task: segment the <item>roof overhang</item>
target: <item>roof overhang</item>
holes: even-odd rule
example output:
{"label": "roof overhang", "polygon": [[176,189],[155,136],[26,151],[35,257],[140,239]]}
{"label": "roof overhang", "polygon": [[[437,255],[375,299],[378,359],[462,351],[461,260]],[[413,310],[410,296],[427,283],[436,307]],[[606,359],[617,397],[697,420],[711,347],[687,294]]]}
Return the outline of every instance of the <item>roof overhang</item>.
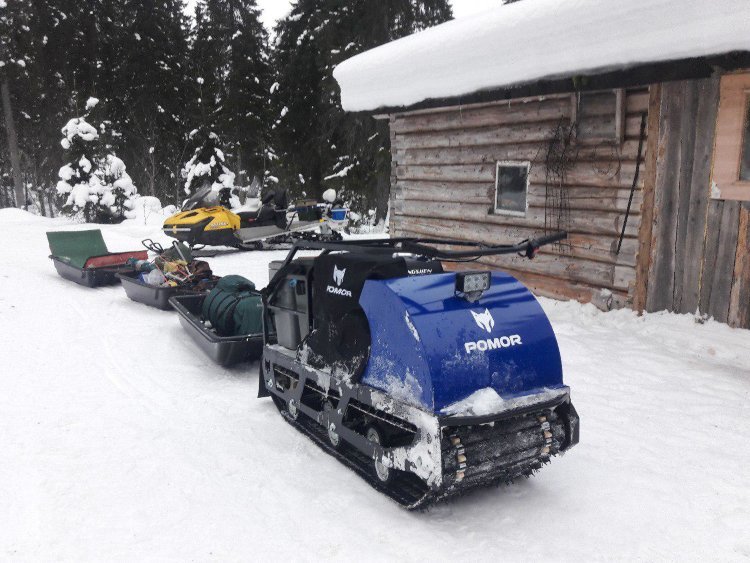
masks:
{"label": "roof overhang", "polygon": [[484,90],[465,95],[439,98],[432,98],[407,106],[380,107],[376,110],[355,112],[370,115],[376,119],[387,119],[392,114],[447,107],[462,106],[503,101],[514,99],[565,93],[592,91],[633,87],[680,80],[691,80],[708,78],[717,73],[731,72],[740,69],[750,69],[750,52],[734,52],[723,55],[640,65],[625,69],[590,75],[581,75],[551,80],[543,80],[501,88]]}
{"label": "roof overhang", "polygon": [[342,107],[347,111],[384,113],[412,108],[500,99],[538,92],[580,89],[580,84],[621,81],[645,83],[708,75],[714,66],[733,65],[731,61],[750,51],[750,0],[629,0],[625,2],[610,0],[525,0],[494,8],[470,17],[451,21],[362,53],[338,65],[333,73],[341,88]]}

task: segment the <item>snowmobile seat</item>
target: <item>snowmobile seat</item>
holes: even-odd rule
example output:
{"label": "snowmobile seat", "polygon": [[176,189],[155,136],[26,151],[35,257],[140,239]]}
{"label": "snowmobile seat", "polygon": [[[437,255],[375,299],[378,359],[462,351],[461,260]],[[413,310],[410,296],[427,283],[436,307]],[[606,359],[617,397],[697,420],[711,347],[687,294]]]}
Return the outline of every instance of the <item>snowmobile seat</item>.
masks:
{"label": "snowmobile seat", "polygon": [[274,202],[276,209],[282,210],[286,210],[288,207],[288,195],[286,189],[282,189],[274,192]]}
{"label": "snowmobile seat", "polygon": [[276,212],[272,206],[267,205],[263,205],[258,211],[244,211],[237,214],[240,218],[242,227],[266,225],[267,224],[272,224],[276,222]]}
{"label": "snowmobile seat", "polygon": [[256,210],[236,212],[241,221],[244,222],[249,220],[251,221],[255,220],[258,216],[260,209]]}
{"label": "snowmobile seat", "polygon": [[370,334],[368,321],[358,301],[365,283],[369,279],[386,279],[409,276],[407,261],[402,257],[393,257],[392,253],[360,255],[349,253],[339,254],[325,254],[316,258],[313,273],[313,284],[315,300],[313,311],[315,328],[305,341],[311,353],[308,357],[311,364],[319,366],[334,365],[348,373],[351,381],[356,382],[362,374],[369,358]]}

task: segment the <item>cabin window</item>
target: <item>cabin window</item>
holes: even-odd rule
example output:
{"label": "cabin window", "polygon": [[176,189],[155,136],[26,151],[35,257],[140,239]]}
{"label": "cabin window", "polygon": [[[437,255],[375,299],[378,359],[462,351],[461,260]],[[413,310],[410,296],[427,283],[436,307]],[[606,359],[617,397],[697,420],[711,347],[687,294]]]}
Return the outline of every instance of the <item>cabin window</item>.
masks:
{"label": "cabin window", "polygon": [[502,161],[497,163],[496,176],[495,213],[520,216],[525,216],[527,209],[527,195],[529,182],[530,162],[510,162]]}
{"label": "cabin window", "polygon": [[734,200],[750,200],[750,73],[726,75],[721,80],[719,111],[717,118],[714,148],[711,192],[713,199]]}
{"label": "cabin window", "polygon": [[574,95],[572,100],[573,106],[573,122],[576,126],[576,140],[585,143],[607,143],[618,144],[623,142],[625,135],[625,92],[621,89],[613,90],[589,92],[580,92]]}

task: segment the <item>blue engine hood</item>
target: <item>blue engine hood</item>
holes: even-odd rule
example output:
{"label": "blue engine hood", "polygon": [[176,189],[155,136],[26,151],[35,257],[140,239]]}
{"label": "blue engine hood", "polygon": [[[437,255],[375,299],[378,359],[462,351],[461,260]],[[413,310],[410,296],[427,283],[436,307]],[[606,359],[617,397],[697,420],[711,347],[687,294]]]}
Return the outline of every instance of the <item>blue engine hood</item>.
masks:
{"label": "blue engine hood", "polygon": [[521,283],[507,273],[495,272],[492,276],[492,286],[476,303],[470,303],[454,295],[455,273],[366,281],[359,301],[369,321],[372,339],[370,358],[361,382],[398,398],[436,412],[489,386],[505,399],[526,395],[542,388],[558,388],[563,384],[560,354],[552,327],[537,300]]}

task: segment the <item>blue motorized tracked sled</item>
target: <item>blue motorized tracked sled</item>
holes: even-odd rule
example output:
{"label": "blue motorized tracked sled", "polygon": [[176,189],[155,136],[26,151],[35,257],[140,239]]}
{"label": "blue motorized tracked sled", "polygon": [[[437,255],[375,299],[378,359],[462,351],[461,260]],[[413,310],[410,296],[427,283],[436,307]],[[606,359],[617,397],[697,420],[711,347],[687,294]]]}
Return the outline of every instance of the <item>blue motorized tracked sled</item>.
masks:
{"label": "blue motorized tracked sled", "polygon": [[[579,420],[563,380],[560,354],[553,330],[539,303],[525,287],[508,273],[480,271],[455,273],[443,271],[442,262],[460,262],[499,254],[520,253],[532,259],[540,246],[565,238],[564,233],[518,244],[491,247],[461,241],[394,239],[335,243],[297,242],[283,263],[271,264],[273,278],[264,292],[265,341],[258,396],[270,396],[286,419],[380,490],[407,508],[416,508],[482,486],[508,482],[531,473],[578,442]],[[294,258],[298,249],[324,250],[318,258]],[[447,246],[461,250],[439,250]]]}

